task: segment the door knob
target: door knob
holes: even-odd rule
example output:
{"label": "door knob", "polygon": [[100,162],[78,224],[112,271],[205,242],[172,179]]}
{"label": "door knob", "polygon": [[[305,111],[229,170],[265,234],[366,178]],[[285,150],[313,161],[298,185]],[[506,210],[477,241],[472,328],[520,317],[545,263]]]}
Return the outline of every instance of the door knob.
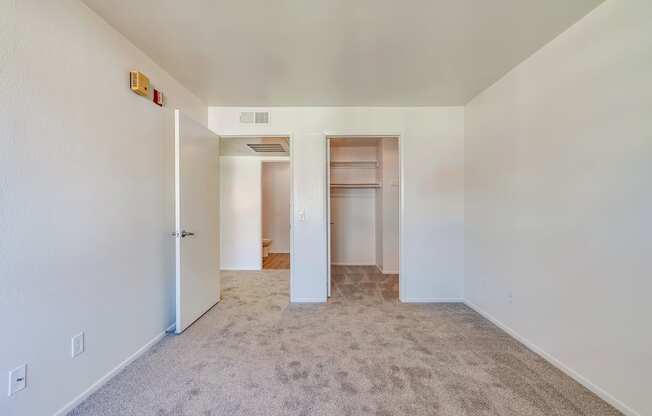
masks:
{"label": "door knob", "polygon": [[188,236],[193,236],[196,234],[193,232],[188,232],[184,230],[182,230],[181,233],[181,237],[184,238]]}

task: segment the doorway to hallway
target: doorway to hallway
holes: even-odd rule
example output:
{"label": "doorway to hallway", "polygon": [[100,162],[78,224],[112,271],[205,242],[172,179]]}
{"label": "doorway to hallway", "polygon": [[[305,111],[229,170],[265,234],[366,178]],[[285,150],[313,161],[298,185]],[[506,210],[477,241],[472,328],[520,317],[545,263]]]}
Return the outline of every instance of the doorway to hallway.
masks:
{"label": "doorway to hallway", "polygon": [[[220,199],[221,203],[220,218],[221,230],[220,237],[221,243],[220,268],[224,271],[279,271],[291,269],[292,237],[291,229],[292,213],[292,168],[291,141],[289,136],[221,136],[220,145]],[[286,274],[291,278],[291,272]]]}

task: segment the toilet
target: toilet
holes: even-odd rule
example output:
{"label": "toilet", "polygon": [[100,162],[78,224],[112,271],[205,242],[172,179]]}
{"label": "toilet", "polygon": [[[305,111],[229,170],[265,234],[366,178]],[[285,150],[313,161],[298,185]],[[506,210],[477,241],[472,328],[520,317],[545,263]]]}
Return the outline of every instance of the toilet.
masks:
{"label": "toilet", "polygon": [[271,245],[272,241],[271,239],[263,239],[262,242],[262,254],[263,258],[264,258],[268,257],[269,253],[269,249]]}

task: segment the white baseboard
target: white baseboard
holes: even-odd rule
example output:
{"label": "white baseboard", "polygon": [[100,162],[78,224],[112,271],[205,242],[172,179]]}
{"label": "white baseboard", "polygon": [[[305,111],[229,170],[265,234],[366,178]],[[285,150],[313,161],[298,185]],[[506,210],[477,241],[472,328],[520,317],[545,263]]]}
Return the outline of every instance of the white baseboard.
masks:
{"label": "white baseboard", "polygon": [[409,298],[401,297],[400,301],[403,303],[464,303],[464,300],[460,298]]}
{"label": "white baseboard", "polygon": [[586,378],[553,356],[537,346],[511,328],[500,321],[476,305],[465,299],[464,303],[469,307],[500,328],[557,368],[576,381],[621,412],[627,416],[641,416],[640,414],[612,396],[604,390],[591,382]]}
{"label": "white baseboard", "polygon": [[164,331],[158,334],[130,356],[94,383],[87,389],[76,397],[62,408],[55,413],[54,416],[63,416],[65,415],[76,407],[92,394],[95,392],[126,367],[142,355],[153,346],[157,343],[165,336],[167,332],[174,329],[175,325],[173,324]]}
{"label": "white baseboard", "polygon": [[324,303],[327,301],[325,297],[321,298],[299,298],[291,299],[291,303]]}

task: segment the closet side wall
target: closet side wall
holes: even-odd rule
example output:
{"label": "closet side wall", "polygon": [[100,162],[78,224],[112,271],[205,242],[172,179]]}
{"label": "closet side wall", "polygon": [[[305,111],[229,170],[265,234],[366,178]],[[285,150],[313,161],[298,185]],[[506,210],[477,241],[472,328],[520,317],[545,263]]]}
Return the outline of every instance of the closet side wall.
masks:
{"label": "closet side wall", "polygon": [[[375,223],[376,231],[376,249],[376,265],[382,272],[384,263],[383,254],[383,223],[382,219],[383,205],[382,188],[375,189],[375,211],[376,219]],[[383,173],[383,166],[382,162],[383,158],[383,146],[380,144],[377,148],[377,160],[380,162],[378,168],[378,175],[382,183]]]}
{"label": "closet side wall", "polygon": [[380,267],[383,273],[388,274],[397,274],[399,271],[399,219],[400,197],[399,156],[398,138],[386,138],[381,140],[380,146],[382,158],[381,160],[382,170],[381,169],[382,187],[378,190],[381,196],[379,204],[383,215],[379,216],[377,229],[380,229],[379,238],[379,245],[382,246],[382,260]]}

